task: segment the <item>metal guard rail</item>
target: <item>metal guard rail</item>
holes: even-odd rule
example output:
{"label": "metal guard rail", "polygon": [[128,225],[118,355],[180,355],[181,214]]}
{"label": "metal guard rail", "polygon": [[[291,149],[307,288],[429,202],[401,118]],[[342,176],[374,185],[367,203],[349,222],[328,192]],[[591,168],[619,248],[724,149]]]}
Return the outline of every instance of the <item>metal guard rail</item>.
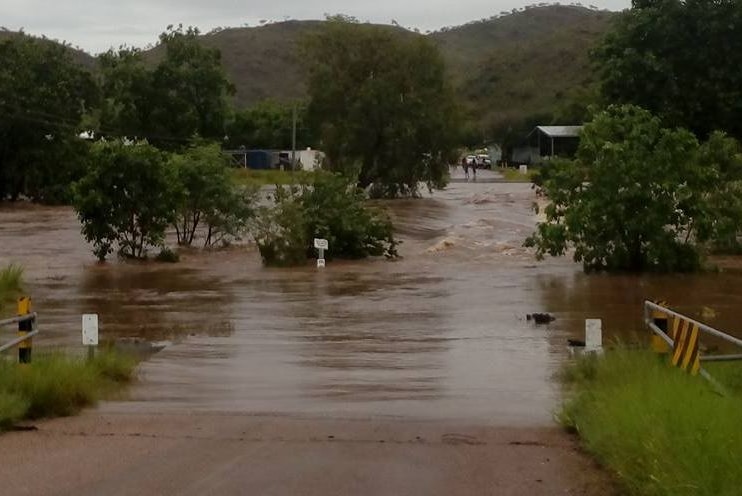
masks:
{"label": "metal guard rail", "polygon": [[34,325],[34,329],[22,336],[17,337],[9,342],[0,346],[0,352],[3,352],[31,338],[39,333],[39,330],[35,328],[35,324],[37,316],[38,315],[34,312],[28,314],[2,320],[0,320],[0,327],[7,325],[11,325],[31,321]]}

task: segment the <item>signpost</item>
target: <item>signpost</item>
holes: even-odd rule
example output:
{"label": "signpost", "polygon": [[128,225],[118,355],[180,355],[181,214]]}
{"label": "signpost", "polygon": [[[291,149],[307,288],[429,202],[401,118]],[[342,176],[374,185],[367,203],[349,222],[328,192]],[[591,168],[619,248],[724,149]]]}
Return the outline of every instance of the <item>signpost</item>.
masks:
{"label": "signpost", "polygon": [[324,252],[329,249],[329,245],[327,239],[314,238],[314,247],[319,250],[319,253],[317,261],[317,268],[324,268],[325,266]]}
{"label": "signpost", "polygon": [[98,314],[82,314],[82,344],[88,347],[88,359],[92,359],[94,356],[94,351],[99,342],[99,331]]}

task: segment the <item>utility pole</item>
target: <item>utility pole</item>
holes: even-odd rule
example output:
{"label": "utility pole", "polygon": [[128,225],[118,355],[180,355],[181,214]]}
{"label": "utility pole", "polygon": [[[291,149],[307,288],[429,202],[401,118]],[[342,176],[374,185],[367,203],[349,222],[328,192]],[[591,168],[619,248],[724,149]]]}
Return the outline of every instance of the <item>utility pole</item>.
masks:
{"label": "utility pole", "polygon": [[293,107],[293,118],[292,141],[292,146],[291,167],[293,172],[296,168],[296,146],[297,124],[297,104],[295,103]]}

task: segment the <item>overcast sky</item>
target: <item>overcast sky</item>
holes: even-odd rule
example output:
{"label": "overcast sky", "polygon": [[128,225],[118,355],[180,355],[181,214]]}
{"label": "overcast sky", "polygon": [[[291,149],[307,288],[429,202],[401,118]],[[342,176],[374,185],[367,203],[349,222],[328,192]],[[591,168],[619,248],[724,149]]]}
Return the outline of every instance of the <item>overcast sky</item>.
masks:
{"label": "overcast sky", "polygon": [[[272,20],[295,19],[322,19],[325,13],[343,13],[357,17],[362,21],[389,23],[393,19],[405,27],[417,27],[424,30],[457,25],[537,2],[516,0],[255,0],[0,0],[0,25],[11,30],[24,29],[26,33],[67,41],[92,53],[97,53],[122,44],[142,47],[157,40],[157,36],[169,24],[195,25],[205,32],[217,26],[239,27],[247,24],[254,26],[262,19]],[[581,0],[584,5],[590,4],[613,10],[628,8],[631,0]],[[563,5],[578,0],[562,0]]]}

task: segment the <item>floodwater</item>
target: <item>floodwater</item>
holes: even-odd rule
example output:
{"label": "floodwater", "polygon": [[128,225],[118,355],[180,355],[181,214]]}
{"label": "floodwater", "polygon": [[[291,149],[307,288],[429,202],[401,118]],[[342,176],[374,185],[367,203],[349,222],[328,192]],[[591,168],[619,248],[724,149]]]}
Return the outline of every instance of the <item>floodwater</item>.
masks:
{"label": "floodwater", "polygon": [[[207,253],[188,251],[179,264],[97,263],[81,236],[75,214],[68,208],[17,206],[0,209],[0,264],[15,262],[25,266],[28,291],[40,316],[40,345],[78,346],[80,338],[80,313],[99,313],[103,338],[138,338],[171,343],[141,366],[141,380],[125,400],[104,404],[103,410],[135,412],[237,412],[249,414],[321,415],[351,417],[388,416],[424,419],[464,419],[498,425],[535,425],[549,423],[561,393],[553,376],[567,356],[566,339],[582,337],[585,318],[603,318],[605,337],[633,341],[645,335],[640,325],[643,299],[666,299],[675,308],[698,317],[704,306],[714,309],[713,325],[736,334],[742,306],[742,271],[684,276],[585,275],[568,257],[540,262],[521,244],[538,221],[530,208],[536,197],[528,184],[457,183],[426,198],[383,203],[395,219],[402,240],[400,261],[333,262],[323,271],[311,266],[291,270],[262,268],[256,249],[248,245]],[[536,326],[524,318],[530,312],[552,312],[558,319],[548,326]]]}

